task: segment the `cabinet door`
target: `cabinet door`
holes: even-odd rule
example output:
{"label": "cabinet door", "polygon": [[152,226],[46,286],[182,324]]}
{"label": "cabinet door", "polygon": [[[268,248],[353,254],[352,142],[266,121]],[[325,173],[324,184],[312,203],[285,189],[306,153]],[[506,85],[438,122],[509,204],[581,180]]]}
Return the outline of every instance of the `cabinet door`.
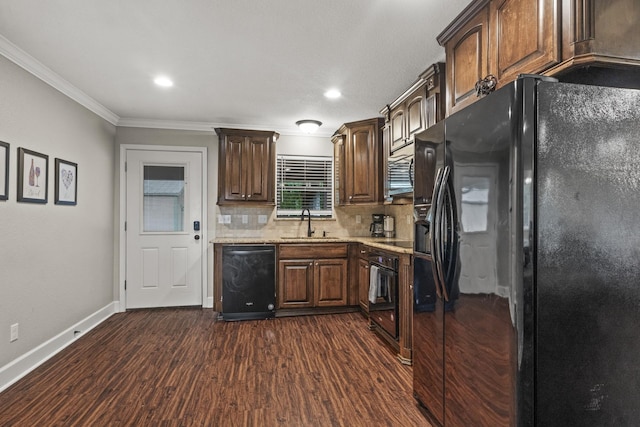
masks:
{"label": "cabinet door", "polygon": [[248,164],[247,171],[247,180],[246,199],[249,201],[267,201],[269,197],[269,184],[272,174],[273,174],[269,167],[270,163],[270,138],[266,137],[253,136],[247,139],[246,144]]}
{"label": "cabinet door", "polygon": [[279,260],[278,297],[278,308],[301,308],[313,306],[313,283],[314,275],[313,260]]}
{"label": "cabinet door", "polygon": [[244,149],[245,145],[243,136],[231,135],[226,137],[224,141],[225,147],[225,165],[224,188],[224,200],[229,201],[235,201],[244,200],[246,196],[245,169],[246,154]]}
{"label": "cabinet door", "polygon": [[347,306],[347,259],[320,259],[315,262],[314,270],[315,300],[315,306],[321,307],[334,306]]}
{"label": "cabinet door", "polygon": [[414,95],[406,101],[406,106],[407,116],[406,121],[407,141],[413,140],[415,134],[425,129],[426,129],[425,111],[424,102],[425,98],[424,94],[425,90],[424,86],[419,89],[418,93]]}
{"label": "cabinet door", "polygon": [[374,125],[363,125],[350,129],[349,133],[348,148],[348,163],[346,166],[347,192],[348,203],[369,203],[376,202],[378,197],[378,189],[381,176],[378,164],[377,130]]}
{"label": "cabinet door", "polygon": [[404,104],[397,107],[391,112],[390,119],[390,148],[389,152],[391,153],[397,149],[400,148],[406,144],[405,121],[405,111]]}
{"label": "cabinet door", "polygon": [[370,282],[370,276],[369,263],[367,259],[358,258],[358,274],[359,296],[359,304],[362,310],[368,313],[368,297]]}
{"label": "cabinet door", "polygon": [[498,88],[516,79],[520,73],[538,73],[560,62],[560,48],[561,38],[559,34],[558,9],[556,0],[495,0],[491,2],[490,28],[495,29],[491,36],[491,69],[498,81]]}
{"label": "cabinet door", "polygon": [[447,116],[461,109],[477,100],[475,89],[475,83],[488,75],[488,19],[489,11],[487,6],[482,9],[455,34],[445,45],[446,57],[447,87]]}

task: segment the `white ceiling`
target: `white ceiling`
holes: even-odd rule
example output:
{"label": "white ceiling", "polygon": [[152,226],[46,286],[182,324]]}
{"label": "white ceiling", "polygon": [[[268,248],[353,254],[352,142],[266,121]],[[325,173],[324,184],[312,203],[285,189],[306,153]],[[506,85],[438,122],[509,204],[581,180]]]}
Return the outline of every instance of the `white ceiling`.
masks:
{"label": "white ceiling", "polygon": [[[464,8],[471,0],[78,0],[1,0],[0,5],[0,52],[118,125],[209,129],[216,126],[273,130],[286,134],[296,134],[295,121],[306,118],[323,121],[320,134],[329,135],[343,123],[378,116],[380,110],[406,90],[431,63],[444,60],[444,51],[434,39]],[[151,81],[156,74],[164,74],[174,79],[175,87],[168,89],[157,88]],[[322,95],[328,88],[338,88],[344,94],[340,100],[328,100]]]}

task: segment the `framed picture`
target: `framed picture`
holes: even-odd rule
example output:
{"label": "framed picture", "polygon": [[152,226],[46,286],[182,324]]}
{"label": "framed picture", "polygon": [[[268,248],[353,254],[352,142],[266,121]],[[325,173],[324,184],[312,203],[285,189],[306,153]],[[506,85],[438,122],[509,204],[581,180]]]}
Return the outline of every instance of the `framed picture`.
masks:
{"label": "framed picture", "polygon": [[46,204],[48,200],[48,155],[46,155],[19,147],[18,150],[18,187],[17,202],[39,203]]}
{"label": "framed picture", "polygon": [[77,205],[77,164],[57,158],[55,160],[55,204],[66,205]]}
{"label": "framed picture", "polygon": [[9,144],[4,142],[0,141],[0,200],[8,200],[8,193],[9,185],[8,187],[9,175],[9,148],[10,148]]}

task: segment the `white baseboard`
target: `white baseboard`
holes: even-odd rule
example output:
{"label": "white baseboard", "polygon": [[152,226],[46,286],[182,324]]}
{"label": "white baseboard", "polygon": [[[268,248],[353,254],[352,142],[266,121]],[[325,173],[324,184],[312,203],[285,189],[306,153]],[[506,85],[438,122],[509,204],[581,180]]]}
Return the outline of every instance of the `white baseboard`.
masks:
{"label": "white baseboard", "polygon": [[62,350],[79,338],[84,334],[98,325],[118,311],[118,302],[114,301],[103,308],[90,315],[32,350],[0,368],[0,393]]}
{"label": "white baseboard", "polygon": [[205,298],[205,304],[204,302],[203,308],[213,308],[213,296]]}

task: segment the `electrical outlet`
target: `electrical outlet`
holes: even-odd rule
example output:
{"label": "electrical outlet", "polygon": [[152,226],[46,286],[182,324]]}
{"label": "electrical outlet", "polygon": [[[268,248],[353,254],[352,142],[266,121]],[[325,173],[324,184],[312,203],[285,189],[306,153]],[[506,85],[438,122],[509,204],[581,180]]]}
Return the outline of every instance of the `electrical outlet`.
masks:
{"label": "electrical outlet", "polygon": [[223,215],[224,224],[231,224],[231,215]]}
{"label": "electrical outlet", "polygon": [[356,215],[355,220],[357,224],[360,224],[362,222],[362,218],[361,215]]}
{"label": "electrical outlet", "polygon": [[16,324],[12,324],[10,327],[10,342],[13,342],[18,340],[19,336],[19,325],[17,322]]}
{"label": "electrical outlet", "polygon": [[261,224],[266,224],[267,222],[267,215],[259,215],[258,218],[258,223]]}
{"label": "electrical outlet", "polygon": [[220,224],[224,224],[224,219],[223,215],[218,215],[218,223]]}
{"label": "electrical outlet", "polygon": [[242,224],[248,224],[248,215],[244,214],[242,216]]}

